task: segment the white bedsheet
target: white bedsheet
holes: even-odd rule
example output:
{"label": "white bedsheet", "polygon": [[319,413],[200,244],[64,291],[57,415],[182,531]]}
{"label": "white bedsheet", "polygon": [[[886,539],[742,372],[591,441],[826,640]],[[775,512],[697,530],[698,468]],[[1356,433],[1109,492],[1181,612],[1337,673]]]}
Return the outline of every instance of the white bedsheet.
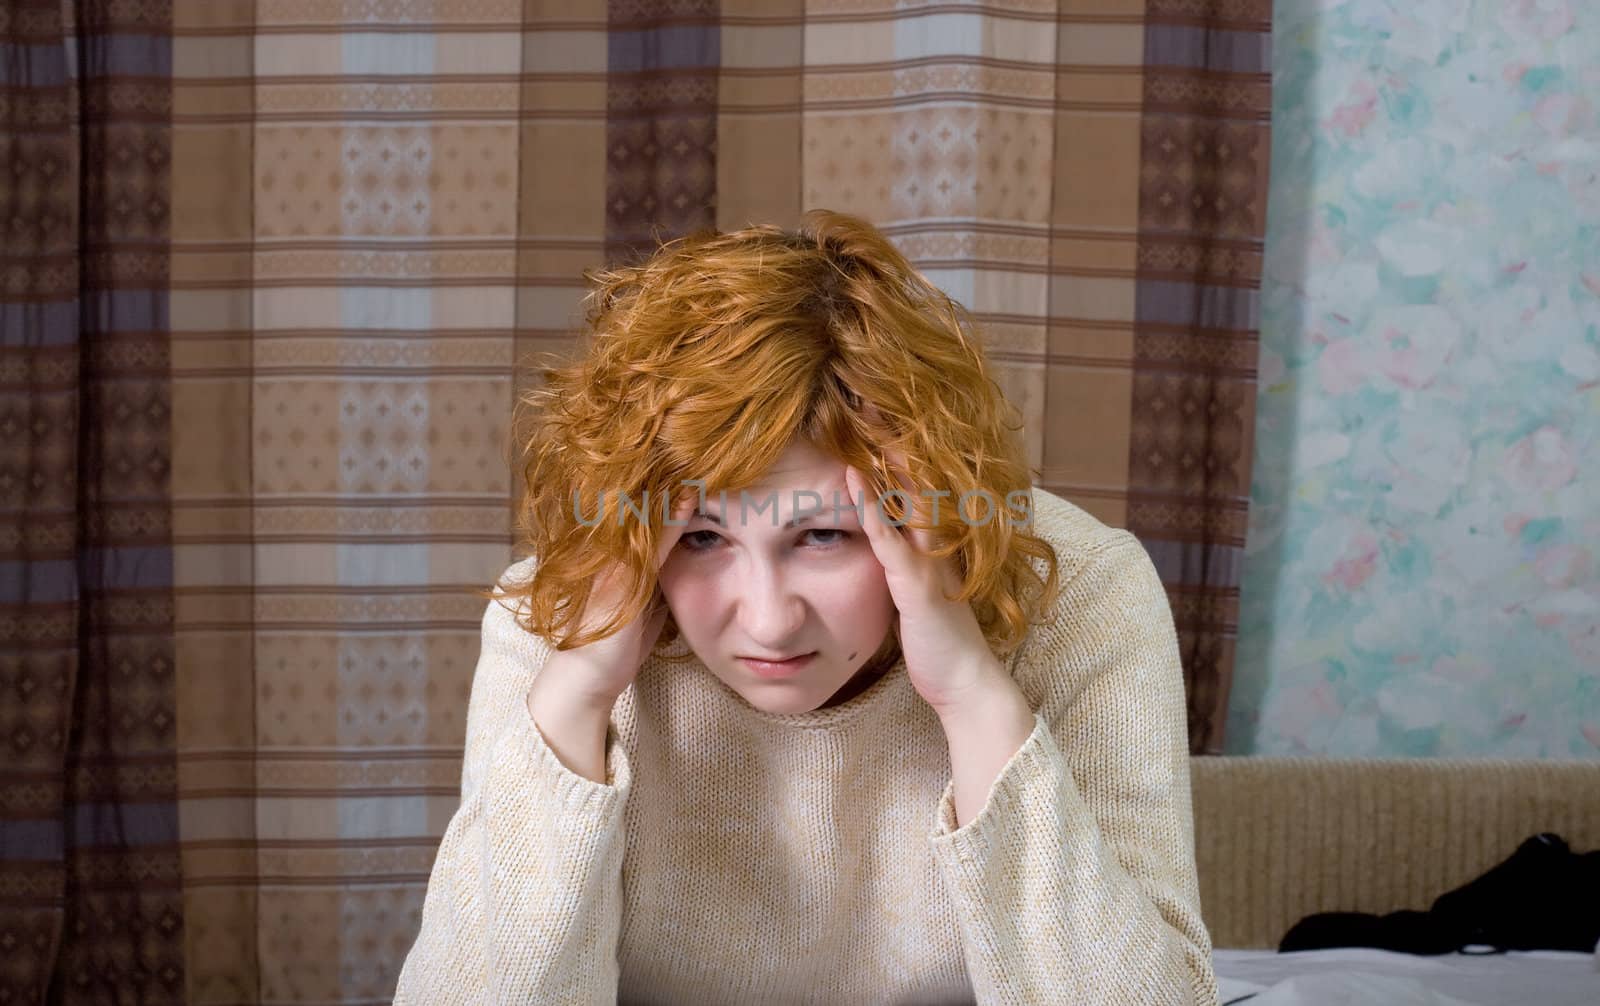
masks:
{"label": "white bedsheet", "polygon": [[1224,1006],[1236,1002],[1243,1006],[1473,1006],[1600,1006],[1600,955],[1552,951],[1529,951],[1490,955],[1421,956],[1367,948],[1340,948],[1282,953],[1266,950],[1215,949],[1212,956]]}

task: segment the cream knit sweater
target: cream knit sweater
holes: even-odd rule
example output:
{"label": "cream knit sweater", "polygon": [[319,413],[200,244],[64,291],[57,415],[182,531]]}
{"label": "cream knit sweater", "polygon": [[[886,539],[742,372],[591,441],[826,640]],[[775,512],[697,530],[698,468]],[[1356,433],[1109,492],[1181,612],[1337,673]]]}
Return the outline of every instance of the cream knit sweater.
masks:
{"label": "cream knit sweater", "polygon": [[[1052,544],[1060,560],[1063,592],[1052,621],[1035,629],[1007,666],[1037,714],[1033,732],[1003,769],[979,815],[956,829],[949,754],[939,721],[909,683],[903,660],[861,694],[838,706],[799,714],[768,714],[751,707],[698,662],[673,667],[653,654],[614,708],[606,743],[607,785],[566,770],[531,721],[524,698],[550,647],[518,626],[502,603],[489,603],[469,705],[461,805],[448,825],[431,872],[418,936],[399,977],[396,1004],[512,1003],[793,1004],[1216,1004],[1218,994],[1195,874],[1184,686],[1172,619],[1161,582],[1140,543],[1052,494],[1034,489],[1035,532]],[[507,576],[521,580],[532,568],[520,563]]]}

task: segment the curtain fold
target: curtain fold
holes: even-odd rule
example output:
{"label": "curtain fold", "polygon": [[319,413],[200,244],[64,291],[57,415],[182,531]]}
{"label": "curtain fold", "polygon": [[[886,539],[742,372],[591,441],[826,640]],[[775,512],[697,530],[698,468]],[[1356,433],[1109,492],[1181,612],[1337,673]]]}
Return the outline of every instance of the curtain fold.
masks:
{"label": "curtain fold", "polygon": [[0,762],[4,839],[0,846],[6,968],[0,989],[11,1002],[177,1002],[186,984],[177,784],[173,572],[169,492],[171,391],[168,379],[168,174],[171,158],[170,11],[165,3],[81,4],[29,0],[10,3],[3,31],[4,81],[3,283],[0,287],[0,686],[6,756]]}
{"label": "curtain fold", "polygon": [[1268,129],[1269,0],[997,0],[980,6],[864,0],[340,0],[10,0],[0,21],[1,228],[0,269],[0,836],[0,997],[12,1002],[386,1002],[416,930],[432,855],[454,808],[483,587],[513,558],[510,409],[533,380],[531,353],[574,348],[586,267],[645,255],[658,242],[705,226],[794,225],[813,206],[871,219],[935,282],[975,312],[1002,387],[1025,415],[1024,445],[1040,484],[1141,537],[1169,586],[1187,673],[1194,752],[1219,752],[1231,670],[1250,465]]}
{"label": "curtain fold", "polygon": [[1271,0],[1145,0],[1139,183],[1138,248],[1128,462],[1127,527],[1143,541],[1168,587],[1188,685],[1191,751],[1221,755],[1239,619],[1239,589],[1247,527],[1255,415],[1260,299],[1270,151]]}

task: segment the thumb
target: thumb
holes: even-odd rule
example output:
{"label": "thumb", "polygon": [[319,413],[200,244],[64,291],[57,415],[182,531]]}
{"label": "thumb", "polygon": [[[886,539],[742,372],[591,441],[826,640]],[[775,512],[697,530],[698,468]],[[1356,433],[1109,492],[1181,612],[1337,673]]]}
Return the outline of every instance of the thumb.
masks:
{"label": "thumb", "polygon": [[643,627],[641,657],[648,654],[654,647],[669,613],[669,608],[666,602],[658,593],[653,611],[646,620]]}

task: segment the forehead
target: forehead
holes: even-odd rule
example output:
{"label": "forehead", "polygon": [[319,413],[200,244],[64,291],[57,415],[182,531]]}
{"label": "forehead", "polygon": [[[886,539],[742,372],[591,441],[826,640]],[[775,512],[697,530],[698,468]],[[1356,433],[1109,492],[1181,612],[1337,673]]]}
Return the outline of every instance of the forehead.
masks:
{"label": "forehead", "polygon": [[[772,491],[802,489],[821,491],[837,487],[843,490],[845,467],[843,463],[822,452],[806,441],[796,438],[754,485],[745,488],[746,492],[759,495]],[[728,488],[729,495],[734,495],[736,491]]]}
{"label": "forehead", "polygon": [[795,441],[784,451],[758,482],[757,486],[784,486],[802,483],[826,482],[835,479],[842,482],[844,473],[844,464],[803,441]]}
{"label": "forehead", "polygon": [[[812,514],[818,522],[855,521],[845,480],[845,465],[802,442],[789,447],[756,484],[738,489],[707,489],[703,513],[720,517],[724,526],[779,527]],[[844,509],[835,517],[835,502]]]}

